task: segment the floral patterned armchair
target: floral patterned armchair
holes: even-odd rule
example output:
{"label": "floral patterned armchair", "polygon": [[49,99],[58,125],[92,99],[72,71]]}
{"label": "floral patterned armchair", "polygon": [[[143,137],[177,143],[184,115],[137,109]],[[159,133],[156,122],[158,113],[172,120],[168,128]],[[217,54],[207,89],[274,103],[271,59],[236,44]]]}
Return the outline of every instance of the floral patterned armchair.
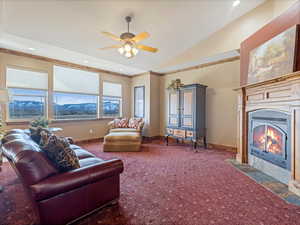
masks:
{"label": "floral patterned armchair", "polygon": [[120,119],[116,119],[108,123],[109,133],[104,137],[103,150],[105,152],[136,151],[140,151],[142,142],[142,131],[144,124],[144,120],[141,118],[131,118],[129,119],[125,118]]}
{"label": "floral patterned armchair", "polygon": [[108,125],[108,131],[111,132],[142,132],[144,126],[144,122],[143,118],[129,118],[131,119],[125,118],[121,118],[123,119],[114,119],[114,120],[109,122]]}

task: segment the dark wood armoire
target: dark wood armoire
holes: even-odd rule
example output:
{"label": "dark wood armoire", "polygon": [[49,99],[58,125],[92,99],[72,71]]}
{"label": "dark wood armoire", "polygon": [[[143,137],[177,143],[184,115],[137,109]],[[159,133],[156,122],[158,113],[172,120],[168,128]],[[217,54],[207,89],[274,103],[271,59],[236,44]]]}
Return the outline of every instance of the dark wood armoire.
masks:
{"label": "dark wood armoire", "polygon": [[169,141],[169,137],[175,138],[177,141],[181,140],[186,141],[184,140],[190,141],[193,145],[196,150],[197,144],[201,139],[206,149],[206,120],[205,115],[206,109],[206,90],[207,86],[199,84],[192,84],[190,85],[185,85],[174,91],[169,91],[168,96],[168,119],[166,133],[166,140],[167,146]]}

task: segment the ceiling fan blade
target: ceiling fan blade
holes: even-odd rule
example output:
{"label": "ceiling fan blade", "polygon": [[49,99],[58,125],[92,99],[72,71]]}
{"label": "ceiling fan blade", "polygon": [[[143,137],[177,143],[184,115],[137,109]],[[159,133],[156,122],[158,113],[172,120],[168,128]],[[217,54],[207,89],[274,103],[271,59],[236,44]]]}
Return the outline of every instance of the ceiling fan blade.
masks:
{"label": "ceiling fan blade", "polygon": [[139,34],[132,38],[132,40],[136,42],[137,43],[149,37],[150,35],[150,34],[146,32],[143,32]]}
{"label": "ceiling fan blade", "polygon": [[141,45],[137,45],[137,48],[147,51],[152,52],[154,53],[158,51],[158,50],[159,49],[155,48],[149,46]]}
{"label": "ceiling fan blade", "polygon": [[107,32],[101,32],[102,34],[106,36],[111,38],[112,39],[117,41],[121,41],[121,39],[117,36],[111,33]]}
{"label": "ceiling fan blade", "polygon": [[99,50],[103,50],[115,48],[119,48],[123,46],[121,45],[114,45],[110,46],[101,48],[99,48]]}

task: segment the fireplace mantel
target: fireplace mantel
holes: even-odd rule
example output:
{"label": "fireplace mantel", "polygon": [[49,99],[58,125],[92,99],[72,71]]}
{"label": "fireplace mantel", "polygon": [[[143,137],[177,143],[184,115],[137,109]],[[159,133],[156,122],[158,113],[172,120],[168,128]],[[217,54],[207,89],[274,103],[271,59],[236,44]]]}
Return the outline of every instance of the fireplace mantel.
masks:
{"label": "fireplace mantel", "polygon": [[238,149],[236,159],[239,163],[248,163],[248,113],[256,110],[265,109],[276,110],[284,112],[291,116],[291,177],[289,181],[289,189],[299,195],[300,195],[300,71],[293,73],[269,80],[253,84],[246,85],[235,89],[238,93],[238,114],[237,145]]}

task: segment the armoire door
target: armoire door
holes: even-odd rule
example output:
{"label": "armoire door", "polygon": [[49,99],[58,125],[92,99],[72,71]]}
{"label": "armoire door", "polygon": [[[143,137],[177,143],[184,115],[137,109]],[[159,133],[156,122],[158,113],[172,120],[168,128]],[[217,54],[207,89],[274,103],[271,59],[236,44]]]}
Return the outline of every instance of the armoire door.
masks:
{"label": "armoire door", "polygon": [[169,126],[178,127],[179,125],[179,93],[178,91],[176,92],[169,92],[169,111],[168,122]]}
{"label": "armoire door", "polygon": [[193,128],[193,120],[194,104],[194,90],[192,89],[185,89],[181,90],[180,98],[181,110],[181,116],[180,114],[181,120],[181,127],[189,128]]}

